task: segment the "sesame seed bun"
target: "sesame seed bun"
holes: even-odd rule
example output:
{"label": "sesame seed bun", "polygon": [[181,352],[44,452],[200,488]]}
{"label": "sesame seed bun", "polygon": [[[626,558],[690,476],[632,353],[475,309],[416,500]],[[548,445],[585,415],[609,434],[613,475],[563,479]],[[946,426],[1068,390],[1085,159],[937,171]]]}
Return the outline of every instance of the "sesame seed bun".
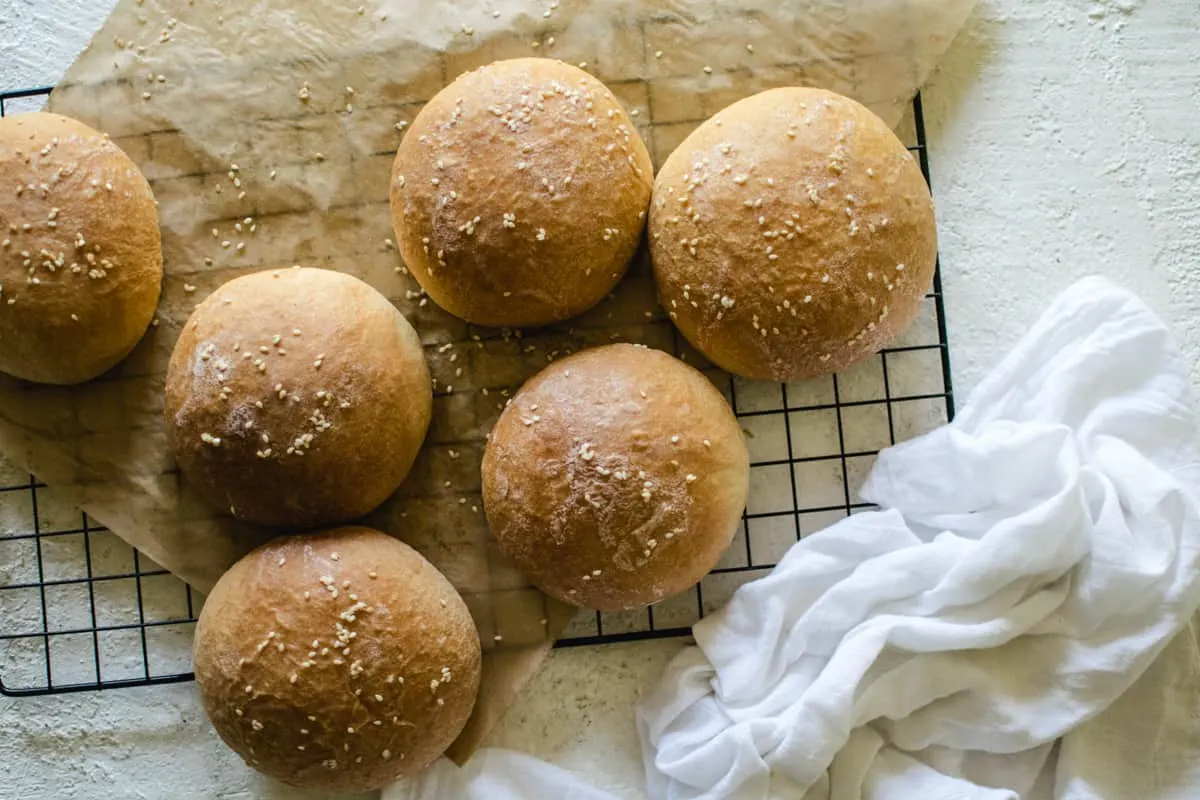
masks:
{"label": "sesame seed bun", "polygon": [[472,712],[480,682],[481,650],[477,632],[466,605],[447,580],[414,549],[380,532],[360,527],[346,527],[319,533],[280,537],[248,554],[223,575],[208,597],[197,624],[193,655],[196,680],[205,710],[221,738],[252,767],[290,785],[334,792],[370,791],[426,767],[456,739]]}
{"label": "sesame seed bun", "polygon": [[154,316],[162,280],[162,256],[156,206],[149,185],[134,163],[102,134],[77,121],[59,115],[39,112],[0,118],[0,173],[5,179],[0,191],[0,371],[31,381],[54,384],[74,384],[94,378],[117,364],[137,345]]}
{"label": "sesame seed bun", "polygon": [[171,444],[183,475],[205,500],[241,519],[270,526],[311,527],[347,521],[364,515],[382,503],[407,476],[426,433],[432,410],[431,380],[418,336],[406,319],[379,292],[356,278],[329,270],[295,268],[256,273],[229,281],[199,305],[186,323],[172,353],[166,380],[165,413]]}
{"label": "sesame seed bun", "polygon": [[527,382],[516,394],[490,434],[482,465],[484,510],[500,548],[546,593],[567,603],[607,611],[639,608],[679,593],[696,583],[717,563],[738,529],[748,494],[749,458],[740,428],[721,394],[700,372],[665,353],[635,345],[619,344],[587,350],[556,362]]}
{"label": "sesame seed bun", "polygon": [[781,381],[807,378],[840,370],[883,348],[915,318],[933,279],[936,255],[936,229],[931,195],[915,160],[885,123],[862,105],[839,95],[818,89],[786,88],[764,92],[731,105],[694,131],[667,160],[656,180],[650,223],[651,256],[660,299],[684,336],[713,363],[740,376]]}
{"label": "sesame seed bun", "polygon": [[526,58],[498,62],[463,75],[431,100],[413,122],[397,153],[392,174],[391,209],[400,251],[414,277],[438,305],[454,315],[477,324],[515,327],[545,324],[570,318],[595,305],[618,283],[638,247],[649,201],[653,172],[649,154],[631,120],[610,90],[586,72],[553,59]]}

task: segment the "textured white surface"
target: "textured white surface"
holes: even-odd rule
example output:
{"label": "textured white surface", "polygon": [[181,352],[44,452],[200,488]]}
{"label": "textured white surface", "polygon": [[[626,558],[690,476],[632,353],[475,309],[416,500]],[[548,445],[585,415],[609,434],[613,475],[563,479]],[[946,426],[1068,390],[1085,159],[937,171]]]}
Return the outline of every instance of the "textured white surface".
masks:
{"label": "textured white surface", "polygon": [[0,91],[54,84],[60,79],[81,49],[85,46],[116,4],[115,0],[49,0],[0,0]]}
{"label": "textured white surface", "polygon": [[[940,230],[955,382],[960,393],[971,387],[1035,318],[1052,295],[1082,274],[1103,273],[1135,290],[1170,323],[1195,365],[1200,354],[1200,52],[1195,46],[1195,0],[1107,0],[1090,4],[1073,0],[983,0],[924,95]],[[6,779],[0,795],[24,798],[305,798],[258,777],[221,746],[207,726],[190,685],[27,700],[0,699],[0,761]],[[640,798],[641,775],[634,738],[632,701],[680,644],[662,642],[557,652],[506,719],[492,742],[554,760],[624,797]],[[108,11],[109,0],[0,0],[0,88],[14,88],[56,81]]]}

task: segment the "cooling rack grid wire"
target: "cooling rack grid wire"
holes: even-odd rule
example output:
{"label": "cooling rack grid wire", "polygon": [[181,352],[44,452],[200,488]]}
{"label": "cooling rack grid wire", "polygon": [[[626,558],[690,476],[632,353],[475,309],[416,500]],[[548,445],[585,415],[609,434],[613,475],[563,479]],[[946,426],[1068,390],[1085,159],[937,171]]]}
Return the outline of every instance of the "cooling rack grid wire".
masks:
{"label": "cooling rack grid wire", "polygon": [[[619,613],[580,612],[559,644],[564,647],[686,635],[694,621],[724,604],[738,586],[768,572],[794,541],[870,505],[857,501],[858,489],[881,448],[931,430],[953,417],[953,405],[940,269],[918,320],[887,350],[834,377],[780,385],[746,381],[711,372],[727,396],[747,436],[752,463],[750,501],[733,544],[716,569],[691,591],[642,611]],[[204,598],[84,514],[56,498],[55,490],[0,459],[0,694],[38,695],[190,681],[190,650],[194,624]],[[899,131],[929,181],[929,168],[920,96]],[[41,108],[52,87],[0,93],[0,116]],[[698,360],[677,337],[679,354]]]}

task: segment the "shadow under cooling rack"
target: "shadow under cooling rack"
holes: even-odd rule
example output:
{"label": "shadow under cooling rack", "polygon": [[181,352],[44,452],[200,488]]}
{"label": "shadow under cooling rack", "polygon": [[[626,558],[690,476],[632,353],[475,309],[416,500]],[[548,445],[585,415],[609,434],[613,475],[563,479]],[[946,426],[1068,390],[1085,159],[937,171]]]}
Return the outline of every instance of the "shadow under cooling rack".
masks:
{"label": "shadow under cooling rack", "polygon": [[[697,620],[724,604],[739,586],[768,572],[796,540],[870,506],[857,501],[858,491],[881,448],[926,432],[950,420],[953,409],[940,270],[917,321],[888,349],[838,375],[785,385],[746,381],[710,371],[710,377],[723,389],[746,434],[752,461],[750,500],[733,544],[714,571],[692,590],[639,612],[611,613],[580,612],[560,642],[563,647],[686,635]],[[190,681],[191,640],[203,597],[55,495],[54,489],[0,461],[0,694],[38,695]],[[930,179],[920,97],[899,132]],[[42,108],[49,87],[0,94],[0,115]],[[693,364],[703,360],[680,342],[679,352]]]}

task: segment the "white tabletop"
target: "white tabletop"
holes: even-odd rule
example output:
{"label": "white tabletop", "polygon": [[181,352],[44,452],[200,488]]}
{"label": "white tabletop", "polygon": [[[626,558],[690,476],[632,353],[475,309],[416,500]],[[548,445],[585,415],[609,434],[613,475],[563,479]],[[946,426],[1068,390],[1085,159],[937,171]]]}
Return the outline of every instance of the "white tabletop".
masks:
{"label": "white tabletop", "polygon": [[[1099,0],[1089,5],[1075,0],[983,0],[924,93],[934,192],[937,202],[954,382],[960,400],[1060,289],[1083,274],[1102,273],[1137,291],[1172,324],[1187,353],[1200,357],[1200,50],[1195,45],[1195,0]],[[0,698],[0,764],[4,764],[2,796],[20,798],[286,798],[307,796],[258,777],[222,746],[207,724],[191,685],[28,699]],[[491,742],[551,759],[624,797],[641,798],[641,770],[633,724],[633,702],[682,643],[670,641],[557,651],[507,716]],[[112,0],[0,0],[0,89],[54,83],[105,16]]]}

